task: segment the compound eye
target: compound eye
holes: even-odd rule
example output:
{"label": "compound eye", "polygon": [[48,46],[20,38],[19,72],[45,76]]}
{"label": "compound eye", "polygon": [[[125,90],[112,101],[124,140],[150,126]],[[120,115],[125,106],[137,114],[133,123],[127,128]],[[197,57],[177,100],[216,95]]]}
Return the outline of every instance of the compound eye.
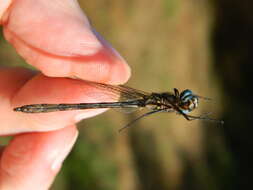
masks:
{"label": "compound eye", "polygon": [[188,89],[184,90],[184,91],[180,93],[180,97],[181,101],[185,102],[189,100],[188,99],[192,97],[193,95],[192,91]]}
{"label": "compound eye", "polygon": [[184,110],[188,112],[192,111],[194,109],[198,106],[198,97],[191,94],[188,94],[188,95],[184,97],[181,99],[181,103],[180,107]]}

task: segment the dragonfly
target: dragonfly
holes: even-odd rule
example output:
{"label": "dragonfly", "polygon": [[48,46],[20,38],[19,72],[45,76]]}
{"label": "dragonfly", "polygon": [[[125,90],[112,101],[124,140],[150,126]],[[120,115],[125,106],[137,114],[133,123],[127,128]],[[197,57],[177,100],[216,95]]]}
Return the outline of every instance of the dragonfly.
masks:
{"label": "dragonfly", "polygon": [[112,85],[106,84],[87,81],[87,84],[98,89],[107,94],[113,98],[118,97],[117,100],[109,102],[80,103],[72,103],[50,104],[45,103],[41,104],[35,104],[23,105],[23,106],[14,108],[14,111],[28,113],[44,113],[60,111],[80,110],[87,109],[117,108],[129,109],[136,108],[148,108],[149,111],[138,117],[119,130],[119,133],[126,128],[130,127],[133,123],[142,118],[156,113],[162,112],[171,113],[173,112],[182,115],[185,119],[189,121],[196,120],[204,120],[217,122],[223,125],[224,121],[211,118],[207,116],[211,114],[208,113],[198,116],[189,115],[189,113],[198,107],[199,103],[199,99],[210,100],[210,98],[200,96],[194,93],[190,90],[186,89],[181,92],[176,88],[173,89],[173,92],[165,92],[159,93],[151,92],[147,92],[139,90],[123,85]]}

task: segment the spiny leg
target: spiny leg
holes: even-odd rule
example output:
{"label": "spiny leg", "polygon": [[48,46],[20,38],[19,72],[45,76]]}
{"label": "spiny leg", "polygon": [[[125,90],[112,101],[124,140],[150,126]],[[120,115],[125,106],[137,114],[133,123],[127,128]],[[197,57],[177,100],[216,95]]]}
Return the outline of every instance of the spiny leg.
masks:
{"label": "spiny leg", "polygon": [[200,116],[196,116],[188,115],[187,116],[189,119],[189,121],[196,120],[196,119],[201,120],[205,120],[215,122],[217,122],[221,124],[224,124],[224,121],[223,120],[219,120],[207,117],[207,116],[211,114],[211,112],[204,114]]}
{"label": "spiny leg", "polygon": [[134,123],[142,118],[155,113],[162,112],[165,110],[163,109],[161,110],[154,110],[146,113],[138,117],[129,123],[125,126],[123,128],[119,129],[119,132],[121,132],[125,129],[128,128]]}

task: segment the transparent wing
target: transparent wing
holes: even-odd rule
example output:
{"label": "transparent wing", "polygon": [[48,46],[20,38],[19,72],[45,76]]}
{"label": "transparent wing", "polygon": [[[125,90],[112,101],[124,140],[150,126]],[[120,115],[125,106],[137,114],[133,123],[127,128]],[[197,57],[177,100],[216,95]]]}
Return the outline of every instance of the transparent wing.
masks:
{"label": "transparent wing", "polygon": [[[87,83],[91,86],[100,90],[107,96],[116,101],[124,101],[124,102],[142,99],[146,97],[151,95],[151,93],[149,93],[139,90],[123,85],[112,85],[100,83],[97,83],[88,81]],[[141,108],[121,108],[116,110],[125,113],[130,113],[138,110]]]}
{"label": "transparent wing", "polygon": [[130,101],[140,99],[142,99],[148,96],[150,96],[151,93],[149,93],[139,90],[127,86],[121,85],[112,85],[100,83],[97,83],[88,81],[87,84],[91,85],[91,86],[103,91],[103,93],[104,93],[113,99],[115,99],[118,101]]}

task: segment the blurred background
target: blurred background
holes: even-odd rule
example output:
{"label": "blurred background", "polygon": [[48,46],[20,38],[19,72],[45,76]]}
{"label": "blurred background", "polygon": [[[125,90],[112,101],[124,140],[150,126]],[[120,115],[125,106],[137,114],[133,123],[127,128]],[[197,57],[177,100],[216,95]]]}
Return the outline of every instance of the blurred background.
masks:
{"label": "blurred background", "polygon": [[[116,48],[132,67],[132,76],[128,85],[141,90],[158,92],[170,91],[175,87],[181,90],[188,88],[200,95],[211,97],[214,101],[201,101],[199,110],[194,111],[194,116],[211,111],[213,118],[224,119],[225,125],[221,126],[217,124],[203,121],[195,121],[189,122],[176,114],[158,114],[143,119],[123,133],[119,134],[118,129],[137,117],[139,113],[124,114],[111,110],[94,118],[88,119],[79,123],[80,135],[72,152],[65,162],[61,171],[51,189],[56,190],[145,190],[178,190],[185,189],[189,190],[246,189],[247,185],[252,185],[252,130],[251,125],[253,120],[252,109],[253,102],[250,91],[252,71],[251,66],[253,55],[250,51],[253,47],[253,18],[252,13],[253,5],[252,1],[218,0],[102,0],[79,0],[81,6],[85,11],[97,31]],[[4,39],[1,33],[0,40],[0,64],[4,65],[29,67],[15,51]]]}

